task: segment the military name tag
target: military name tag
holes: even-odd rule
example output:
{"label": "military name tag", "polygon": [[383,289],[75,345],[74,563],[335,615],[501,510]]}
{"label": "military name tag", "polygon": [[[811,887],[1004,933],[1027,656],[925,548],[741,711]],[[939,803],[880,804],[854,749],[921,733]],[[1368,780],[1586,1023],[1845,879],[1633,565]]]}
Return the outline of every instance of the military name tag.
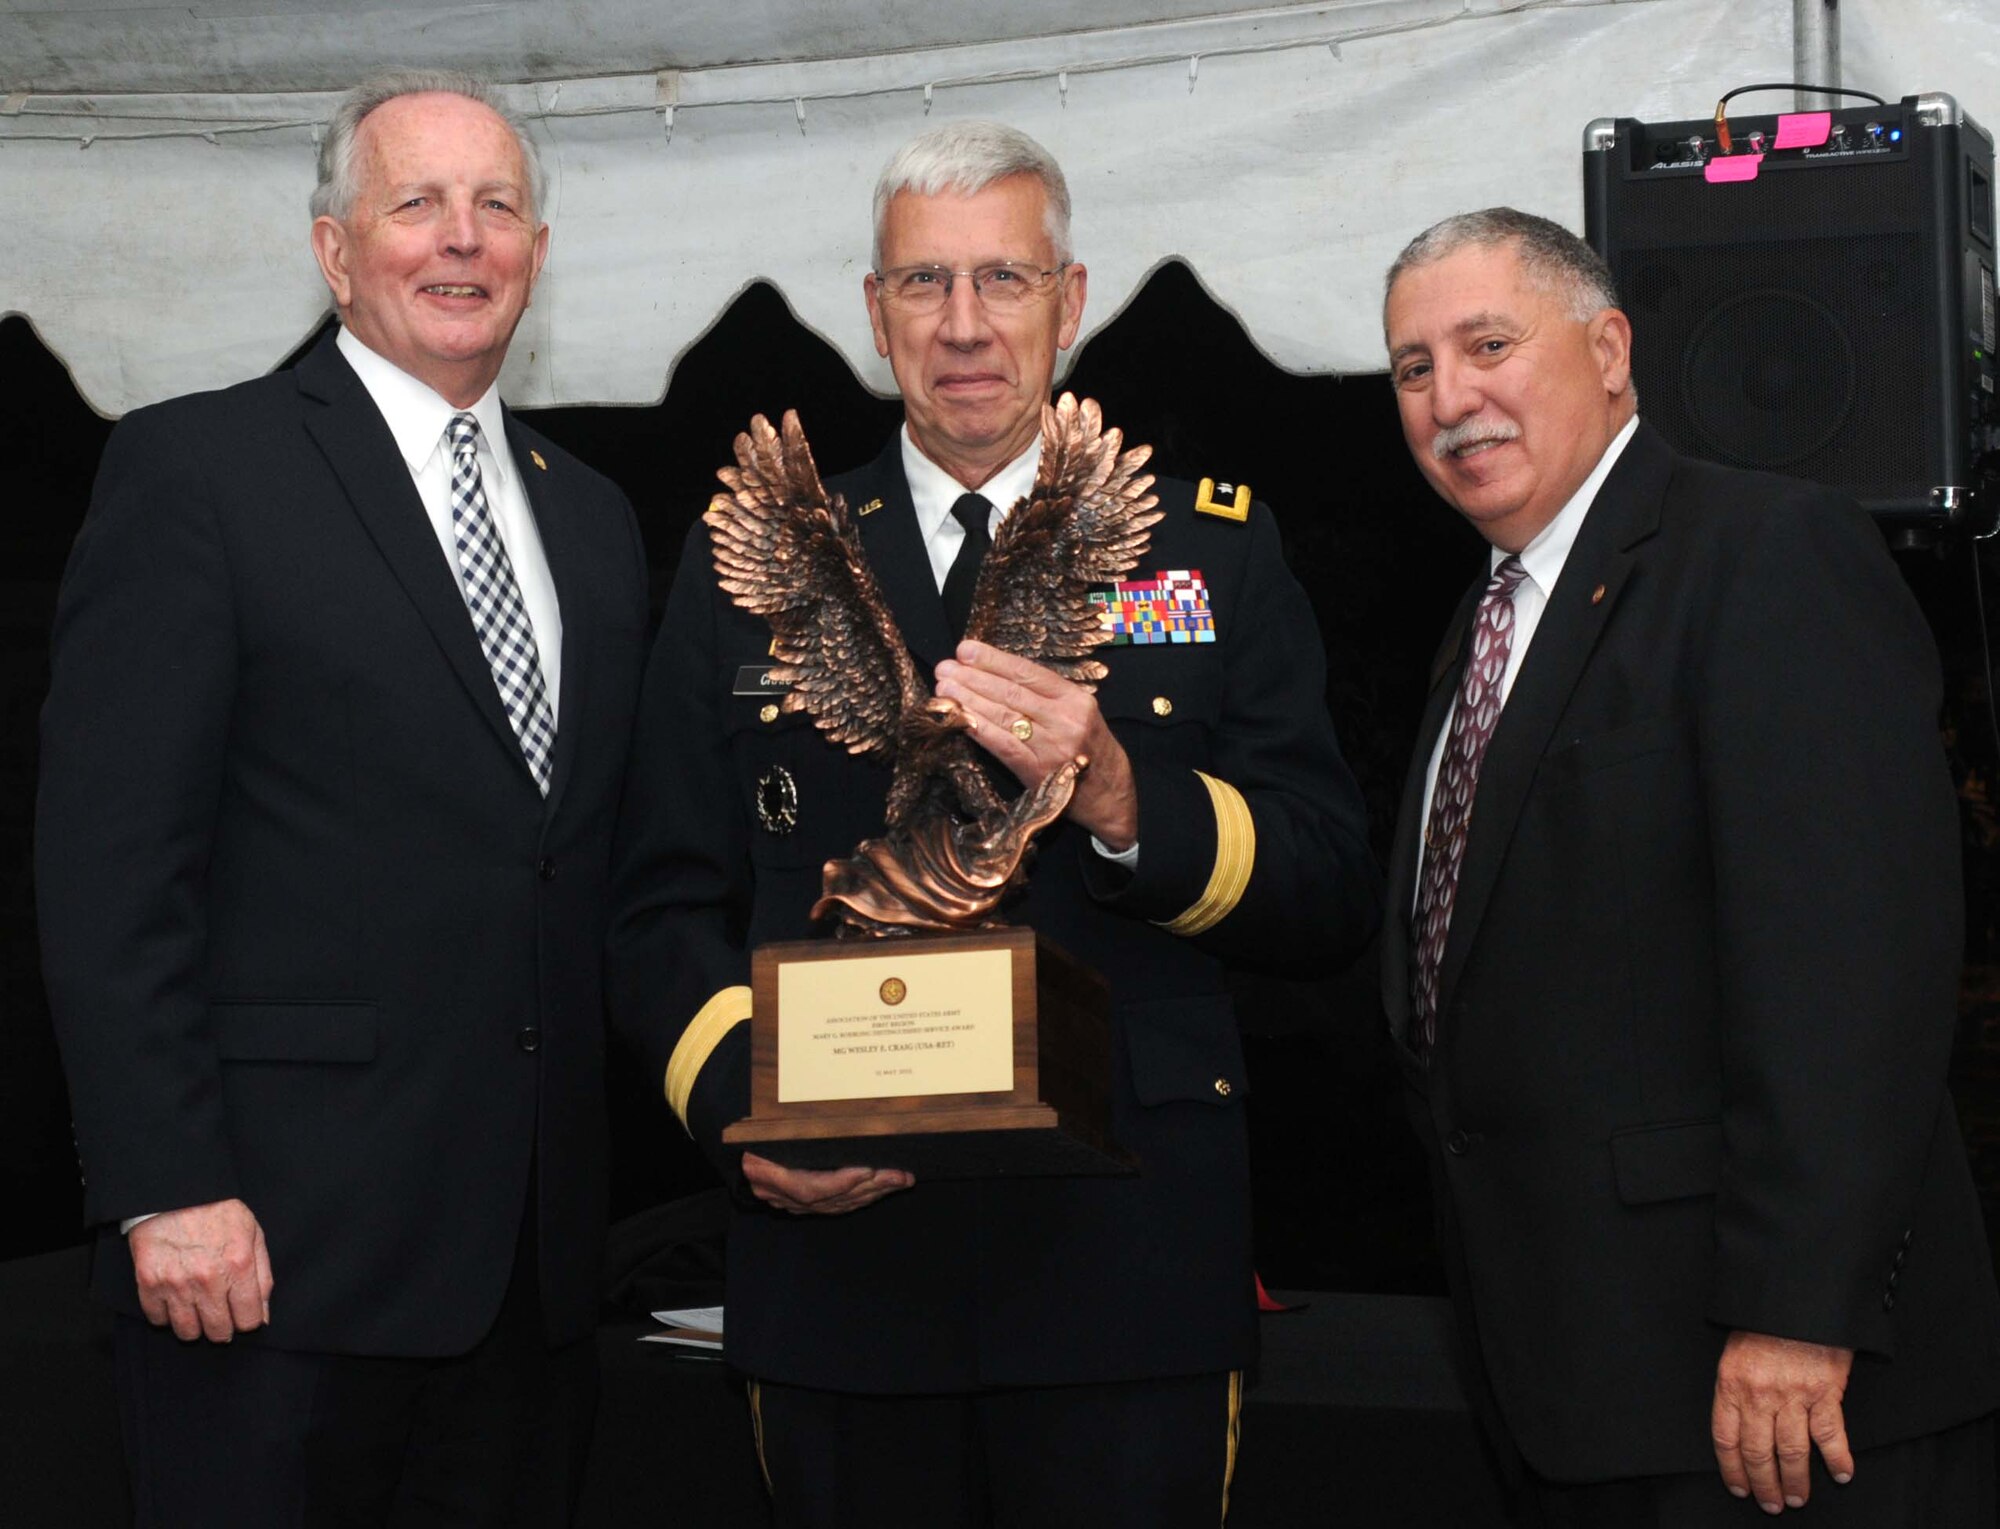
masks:
{"label": "military name tag", "polygon": [[739,666],[731,694],[742,696],[749,695],[783,695],[790,687],[775,681],[771,678],[775,666],[768,664]]}

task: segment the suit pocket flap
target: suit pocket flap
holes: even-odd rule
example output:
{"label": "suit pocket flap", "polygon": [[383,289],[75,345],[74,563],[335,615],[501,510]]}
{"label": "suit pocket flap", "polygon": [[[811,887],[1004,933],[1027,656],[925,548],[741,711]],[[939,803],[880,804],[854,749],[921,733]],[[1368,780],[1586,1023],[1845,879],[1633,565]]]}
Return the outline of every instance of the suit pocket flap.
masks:
{"label": "suit pocket flap", "polygon": [[1677,747],[1685,734],[1679,719],[1667,716],[1652,716],[1603,732],[1573,738],[1553,749],[1546,760],[1550,768],[1567,777],[1578,777]]}
{"label": "suit pocket flap", "polygon": [[1119,1006],[1118,1017],[1125,1039],[1134,1093],[1141,1104],[1154,1105],[1175,1101],[1199,1101],[1218,1106],[1234,1103],[1246,1093],[1245,1065],[1232,1005],[1224,995],[1133,1003]]}
{"label": "suit pocket flap", "polygon": [[1614,1180],[1621,1203],[1639,1204],[1712,1194],[1719,1188],[1723,1141],[1720,1120],[1709,1119],[1640,1127],[1614,1133],[1610,1140]]}
{"label": "suit pocket flap", "polygon": [[291,1061],[365,1064],[375,1058],[378,1043],[379,1013],[377,1003],[356,1001],[250,1002],[227,1001],[213,1004],[209,1010],[221,1059],[236,1061]]}
{"label": "suit pocket flap", "polygon": [[1156,727],[1169,727],[1192,723],[1214,725],[1222,710],[1222,672],[1210,646],[1185,644],[1094,650],[1091,655],[1107,663],[1110,672],[1098,687],[1098,703],[1104,716]]}

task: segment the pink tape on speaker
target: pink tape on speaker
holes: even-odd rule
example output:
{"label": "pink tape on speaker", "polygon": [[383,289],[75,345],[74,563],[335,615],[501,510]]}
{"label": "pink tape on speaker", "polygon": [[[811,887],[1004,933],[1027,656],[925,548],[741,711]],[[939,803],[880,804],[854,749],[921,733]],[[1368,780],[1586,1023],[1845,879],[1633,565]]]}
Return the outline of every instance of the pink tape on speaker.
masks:
{"label": "pink tape on speaker", "polygon": [[1820,147],[1829,140],[1831,129],[1831,111],[1786,114],[1779,116],[1777,134],[1773,146],[1775,150]]}
{"label": "pink tape on speaker", "polygon": [[1762,157],[1760,153],[1712,157],[1705,165],[1704,176],[1706,181],[1713,184],[1749,182],[1757,178]]}

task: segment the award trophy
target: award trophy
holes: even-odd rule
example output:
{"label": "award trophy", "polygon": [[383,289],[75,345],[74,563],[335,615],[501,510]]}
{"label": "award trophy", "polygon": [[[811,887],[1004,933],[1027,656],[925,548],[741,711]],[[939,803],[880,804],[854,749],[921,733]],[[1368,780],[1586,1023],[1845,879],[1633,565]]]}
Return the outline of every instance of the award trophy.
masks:
{"label": "award trophy", "polygon": [[[1087,759],[1070,759],[1009,802],[994,788],[960,706],[933,693],[897,629],[844,500],[824,490],[795,411],[775,431],[761,415],[735,443],[736,460],[706,513],[720,587],[773,630],[771,681],[784,686],[783,710],[809,713],[829,743],[893,766],[883,834],[826,863],[813,919],[834,918],[836,938],[762,945],[752,953],[751,1114],[724,1129],[724,1140],[792,1167],[895,1166],[929,1178],[1128,1172],[1135,1164],[1109,1137],[1110,997],[1103,979],[1030,929],[1005,924],[1001,903],[1024,884],[1032,839],[1065,810]],[[964,635],[1041,663],[1066,679],[1089,685],[1108,672],[1089,652],[1110,639],[1089,588],[1126,576],[1145,552],[1157,513],[1146,446],[1125,450],[1094,402],[1066,395],[1043,411],[1042,452],[1034,490],[1007,515],[980,568]]]}

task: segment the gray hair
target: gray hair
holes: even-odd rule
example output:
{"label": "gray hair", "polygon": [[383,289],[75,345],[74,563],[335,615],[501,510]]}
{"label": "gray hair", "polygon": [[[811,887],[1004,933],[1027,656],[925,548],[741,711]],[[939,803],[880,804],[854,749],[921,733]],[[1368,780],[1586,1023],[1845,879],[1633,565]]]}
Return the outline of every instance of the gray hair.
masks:
{"label": "gray hair", "polygon": [[1528,278],[1538,287],[1561,298],[1571,318],[1584,323],[1604,308],[1622,308],[1610,268],[1595,248],[1556,222],[1508,207],[1496,207],[1450,216],[1422,232],[1406,245],[1389,269],[1385,283],[1385,300],[1402,274],[1468,248],[1513,247]]}
{"label": "gray hair", "polygon": [[1021,173],[1036,176],[1044,191],[1044,227],[1060,264],[1071,261],[1070,228],[1071,202],[1064,174],[1052,155],[1026,133],[997,122],[972,120],[945,123],[909,141],[890,158],[877,180],[873,200],[873,265],[880,268],[883,226],[890,200],[901,191],[932,197],[950,191],[970,196],[999,180]]}
{"label": "gray hair", "polygon": [[492,85],[474,74],[452,69],[398,69],[374,75],[344,96],[326,127],[318,155],[317,180],[309,205],[313,217],[330,216],[344,220],[351,214],[359,189],[356,161],[357,136],[362,122],[379,107],[404,96],[438,93],[461,96],[490,109],[507,125],[517,141],[526,174],[530,219],[535,219],[544,203],[546,180],[536,148],[522,121],[505,108]]}

